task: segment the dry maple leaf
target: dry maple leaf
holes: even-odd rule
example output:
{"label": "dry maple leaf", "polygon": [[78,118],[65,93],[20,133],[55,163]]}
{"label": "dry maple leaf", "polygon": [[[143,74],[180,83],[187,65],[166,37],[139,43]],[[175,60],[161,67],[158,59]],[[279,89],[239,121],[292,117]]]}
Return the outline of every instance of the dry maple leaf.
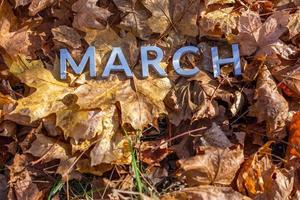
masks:
{"label": "dry maple leaf", "polygon": [[244,160],[244,154],[242,149],[244,142],[244,136],[240,136],[241,138],[238,145],[234,145],[227,137],[220,127],[213,123],[211,128],[204,132],[203,136],[199,138],[201,145],[197,148],[198,153],[196,156],[179,160],[178,162],[180,166],[180,176],[185,179],[188,185],[191,186],[207,184],[215,184],[230,185],[235,176],[237,172]]}
{"label": "dry maple leaf", "polygon": [[213,80],[209,74],[205,72],[201,71],[194,77],[187,80],[184,78],[180,78],[178,82],[175,86],[169,93],[166,97],[164,101],[168,109],[170,121],[174,124],[178,126],[181,121],[189,120],[193,121],[204,118],[211,118],[218,115],[218,104],[214,99],[218,98],[222,99],[230,104],[231,93],[226,91],[219,88],[217,81]]}
{"label": "dry maple leaf", "polygon": [[199,149],[204,152],[193,157],[186,159],[178,160],[180,167],[183,171],[180,178],[186,179],[187,184],[190,186],[200,185],[207,184],[215,184],[230,185],[235,176],[236,173],[240,167],[240,165],[244,160],[243,151],[239,145],[235,149],[225,148],[226,149],[215,147],[203,147]]}
{"label": "dry maple leaf", "polygon": [[195,37],[199,34],[198,19],[202,10],[204,10],[204,6],[202,1],[192,0],[190,1],[174,0],[170,2],[170,12],[172,15],[172,26],[175,30],[177,34],[175,35],[184,35],[188,36]]}
{"label": "dry maple leaf", "polygon": [[171,17],[169,11],[169,1],[167,0],[141,0],[142,4],[150,11],[152,16],[148,19],[147,20],[147,24],[153,33],[164,33],[167,29],[169,26],[171,22]]}
{"label": "dry maple leaf", "polygon": [[238,14],[235,12],[233,7],[228,7],[230,8],[224,8],[202,14],[202,18],[200,21],[200,27],[201,35],[209,35],[210,32],[214,33],[217,28],[221,31],[221,34],[225,34],[226,35],[231,34],[233,30],[237,29]]}
{"label": "dry maple leaf", "polygon": [[256,95],[255,99],[257,100],[255,104],[250,107],[249,115],[257,117],[257,121],[260,122],[266,121],[267,127],[267,134],[270,138],[275,137],[284,138],[285,134],[282,130],[285,126],[286,120],[288,116],[288,104],[284,97],[278,92],[276,83],[274,81],[268,69],[264,66],[260,71],[257,82],[256,91]]}
{"label": "dry maple leaf", "polygon": [[123,15],[121,23],[118,26],[123,29],[131,32],[136,36],[142,39],[147,39],[152,33],[147,21],[151,16],[151,12],[145,8],[141,1],[121,0],[113,0],[113,1],[120,11],[123,12]]}
{"label": "dry maple leaf", "polygon": [[29,87],[33,87],[37,90],[27,98],[23,98],[18,100],[18,104],[15,110],[7,118],[15,121],[19,123],[27,124],[57,112],[66,107],[62,100],[67,94],[71,93],[75,89],[68,87],[68,84],[56,80],[51,73],[51,72],[45,69],[43,63],[40,61],[36,61],[28,62],[25,58],[20,57],[15,61],[9,62],[10,71],[24,83],[26,83]]}
{"label": "dry maple leaf", "polygon": [[280,11],[274,12],[263,24],[258,13],[248,10],[243,12],[239,19],[238,28],[239,33],[236,38],[236,40],[240,45],[241,55],[251,55],[255,53],[256,56],[266,56],[277,54],[288,60],[290,55],[295,54],[295,49],[293,46],[289,46],[281,41],[279,38],[283,33],[287,31],[287,27],[288,23],[289,15],[287,11]]}
{"label": "dry maple leaf", "polygon": [[95,29],[102,30],[106,28],[108,17],[112,15],[112,13],[107,10],[97,6],[97,0],[79,0],[72,5],[72,9],[76,14],[74,18],[73,25],[73,27],[85,32],[88,32],[88,29]]}

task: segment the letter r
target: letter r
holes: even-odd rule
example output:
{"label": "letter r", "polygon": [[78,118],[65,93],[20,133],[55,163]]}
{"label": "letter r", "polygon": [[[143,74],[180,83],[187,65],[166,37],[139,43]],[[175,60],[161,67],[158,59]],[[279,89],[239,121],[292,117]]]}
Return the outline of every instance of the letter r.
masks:
{"label": "letter r", "polygon": [[92,77],[96,77],[96,68],[95,51],[95,47],[89,47],[83,57],[79,65],[76,64],[76,63],[70,54],[67,49],[60,49],[60,75],[61,79],[66,79],[67,64],[67,60],[68,62],[75,73],[75,74],[79,74],[78,75],[82,73],[89,59],[89,65],[90,76]]}

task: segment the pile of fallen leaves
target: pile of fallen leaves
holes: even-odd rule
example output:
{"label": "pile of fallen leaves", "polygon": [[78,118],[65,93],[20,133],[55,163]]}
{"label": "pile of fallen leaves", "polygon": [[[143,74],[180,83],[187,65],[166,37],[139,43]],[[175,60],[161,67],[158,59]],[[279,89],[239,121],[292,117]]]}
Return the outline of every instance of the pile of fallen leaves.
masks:
{"label": "pile of fallen leaves", "polygon": [[[238,200],[242,199],[277,200],[300,199],[300,105],[300,0],[294,0],[63,0],[0,0],[0,199],[137,199],[222,199]],[[59,79],[59,50],[66,47],[78,63],[89,46],[95,46],[98,72],[102,72],[113,47],[121,47],[135,76],[129,79],[121,73],[115,73],[106,79],[91,79],[86,72],[77,76],[70,70],[65,81]],[[165,56],[161,63],[169,77],[157,77],[153,72],[148,79],[141,78],[140,47],[145,45],[155,45],[163,49]],[[243,75],[237,78],[233,74],[233,65],[222,66],[221,76],[213,79],[210,47],[218,46],[221,58],[232,57],[232,43],[239,43]],[[192,78],[179,77],[173,70],[171,61],[174,51],[185,45],[197,46],[202,52],[197,55],[186,55],[180,63],[185,67],[199,66],[202,71]]]}

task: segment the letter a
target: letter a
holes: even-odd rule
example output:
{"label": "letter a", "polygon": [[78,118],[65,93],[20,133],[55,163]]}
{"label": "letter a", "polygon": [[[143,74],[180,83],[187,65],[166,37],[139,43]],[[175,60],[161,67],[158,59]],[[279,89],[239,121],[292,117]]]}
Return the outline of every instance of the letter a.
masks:
{"label": "letter a", "polygon": [[[108,78],[110,74],[111,71],[124,71],[126,76],[130,78],[134,76],[133,75],[129,67],[125,57],[121,49],[122,48],[116,47],[115,49],[114,47],[110,56],[106,66],[105,67],[104,71],[102,75],[103,78]],[[117,57],[119,58],[120,64],[121,65],[115,65],[114,63]]]}

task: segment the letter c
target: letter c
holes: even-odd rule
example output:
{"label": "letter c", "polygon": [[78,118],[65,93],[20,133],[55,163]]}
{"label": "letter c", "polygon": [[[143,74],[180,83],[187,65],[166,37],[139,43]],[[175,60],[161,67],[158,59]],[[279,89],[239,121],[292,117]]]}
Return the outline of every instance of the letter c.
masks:
{"label": "letter c", "polygon": [[181,68],[180,64],[180,60],[183,55],[189,53],[195,53],[195,54],[199,52],[199,50],[197,47],[191,46],[186,46],[181,48],[176,51],[173,57],[173,67],[176,73],[182,76],[188,77],[196,75],[200,70],[198,67],[194,67],[193,69],[185,69]]}

